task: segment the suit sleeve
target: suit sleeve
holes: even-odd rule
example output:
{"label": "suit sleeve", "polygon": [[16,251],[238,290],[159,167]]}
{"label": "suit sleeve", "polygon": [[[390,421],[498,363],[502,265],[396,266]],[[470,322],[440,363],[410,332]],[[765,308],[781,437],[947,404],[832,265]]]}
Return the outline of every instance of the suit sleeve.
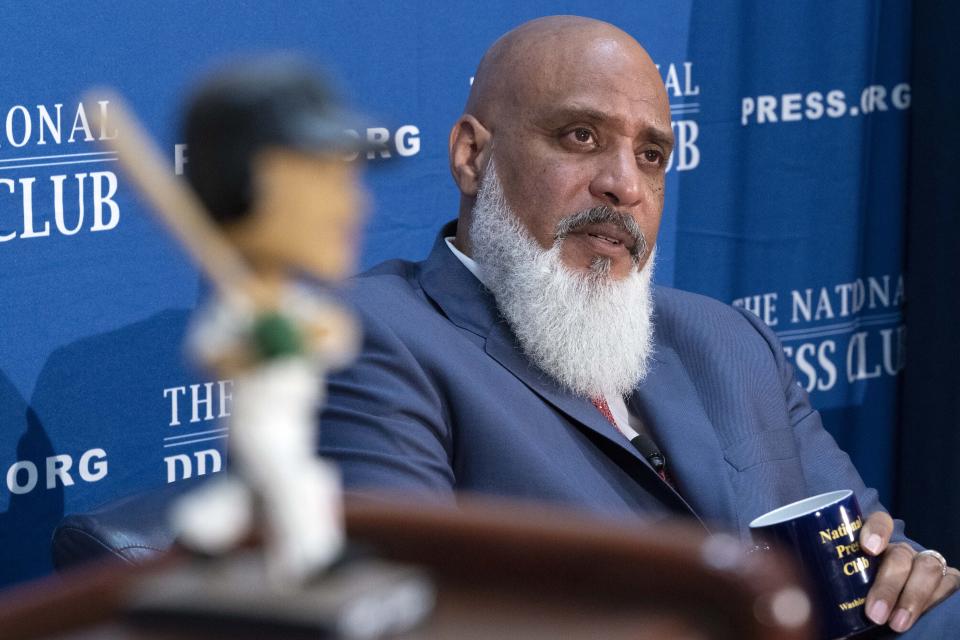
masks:
{"label": "suit sleeve", "polygon": [[359,313],[363,323],[363,346],[354,365],[329,377],[327,401],[320,418],[319,441],[321,455],[336,462],[340,468],[347,490],[374,490],[392,493],[416,494],[439,501],[452,502],[454,477],[450,462],[451,436],[442,399],[418,361],[390,327],[369,314]]}
{"label": "suit sleeve", "polygon": [[[853,490],[865,516],[877,511],[887,511],[881,503],[876,489],[867,487],[847,454],[841,450],[834,439],[823,426],[820,415],[811,405],[807,393],[796,379],[792,366],[786,357],[775,333],[753,314],[742,309],[738,309],[767,342],[776,361],[796,444],[800,455],[807,491],[810,496],[839,489]],[[905,541],[919,550],[921,546],[905,537],[903,520],[895,519],[892,541]]]}

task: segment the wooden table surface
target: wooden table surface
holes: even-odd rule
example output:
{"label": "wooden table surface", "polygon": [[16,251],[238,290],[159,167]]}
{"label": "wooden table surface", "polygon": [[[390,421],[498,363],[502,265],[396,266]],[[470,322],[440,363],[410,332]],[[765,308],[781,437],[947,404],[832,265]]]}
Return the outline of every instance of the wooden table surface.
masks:
{"label": "wooden table surface", "polygon": [[[374,547],[381,556],[426,567],[435,580],[438,594],[436,609],[424,625],[399,637],[404,640],[549,638],[712,639],[718,638],[797,640],[810,637],[809,605],[793,566],[771,553],[747,554],[731,536],[711,535],[688,522],[643,526],[636,522],[604,520],[542,506],[464,498],[457,509],[380,500],[350,500],[345,508],[349,539]],[[124,639],[155,640],[222,637],[222,630],[185,629],[182,624],[149,626],[124,618],[123,607],[129,588],[145,575],[190,561],[185,554],[174,552],[140,567],[111,564],[84,567],[15,588],[0,595],[0,638]],[[229,631],[229,638],[263,638],[263,631],[240,627]],[[298,638],[298,633],[271,634],[265,637]]]}

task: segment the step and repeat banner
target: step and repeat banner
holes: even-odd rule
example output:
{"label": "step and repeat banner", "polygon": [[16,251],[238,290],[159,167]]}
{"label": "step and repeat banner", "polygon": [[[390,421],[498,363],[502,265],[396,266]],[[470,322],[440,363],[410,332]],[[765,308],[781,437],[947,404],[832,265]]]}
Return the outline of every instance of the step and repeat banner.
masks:
{"label": "step and repeat banner", "polygon": [[[4,7],[3,78],[0,94],[0,323],[0,586],[50,572],[49,535],[61,517],[133,492],[222,470],[228,433],[221,420],[231,412],[231,383],[191,368],[181,346],[187,320],[205,290],[195,267],[150,215],[100,140],[125,134],[112,124],[109,92],[82,106],[79,97],[94,86],[118,89],[160,143],[175,174],[190,160],[178,130],[179,109],[186,91],[204,70],[235,55],[287,49],[323,65],[353,107],[368,115],[366,128],[356,134],[388,145],[360,159],[373,200],[363,248],[363,268],[392,257],[418,259],[426,254],[441,224],[457,215],[458,196],[447,170],[448,129],[461,112],[477,61],[498,35],[529,19],[558,12],[610,20],[643,42],[657,62],[670,98],[677,145],[669,170],[656,280],[750,309],[777,331],[803,385],[867,480],[890,502],[897,375],[903,364],[903,215],[910,83],[908,3],[572,1],[410,2],[86,2],[15,3]],[[101,111],[97,125],[88,110]]]}

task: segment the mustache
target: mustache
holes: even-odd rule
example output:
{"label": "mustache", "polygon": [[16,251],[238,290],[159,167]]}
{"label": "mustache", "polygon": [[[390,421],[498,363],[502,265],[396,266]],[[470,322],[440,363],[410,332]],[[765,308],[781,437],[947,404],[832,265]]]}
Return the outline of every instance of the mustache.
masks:
{"label": "mustache", "polygon": [[609,223],[614,225],[627,234],[633,239],[633,243],[629,250],[634,263],[638,263],[641,257],[647,253],[648,247],[644,234],[633,217],[605,205],[601,205],[596,207],[578,212],[561,219],[556,225],[555,234],[555,241],[564,240],[569,234],[579,231],[584,227],[593,224]]}

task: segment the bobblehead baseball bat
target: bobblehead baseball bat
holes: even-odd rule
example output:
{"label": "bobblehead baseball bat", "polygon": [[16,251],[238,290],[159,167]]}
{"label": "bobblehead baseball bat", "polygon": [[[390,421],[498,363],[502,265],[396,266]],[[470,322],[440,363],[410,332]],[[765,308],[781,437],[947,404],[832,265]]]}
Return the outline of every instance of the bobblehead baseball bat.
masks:
{"label": "bobblehead baseball bat", "polygon": [[[118,161],[126,174],[131,178],[154,212],[180,242],[206,275],[222,293],[239,291],[249,296],[257,307],[268,307],[271,298],[266,288],[248,266],[240,254],[211,220],[197,196],[184,180],[175,175],[156,144],[116,93],[108,90],[89,91],[83,101],[88,106],[107,101],[110,106],[110,121],[118,133],[112,138],[101,138],[101,144],[117,154]],[[85,110],[94,124],[102,129],[105,110],[98,107]]]}

